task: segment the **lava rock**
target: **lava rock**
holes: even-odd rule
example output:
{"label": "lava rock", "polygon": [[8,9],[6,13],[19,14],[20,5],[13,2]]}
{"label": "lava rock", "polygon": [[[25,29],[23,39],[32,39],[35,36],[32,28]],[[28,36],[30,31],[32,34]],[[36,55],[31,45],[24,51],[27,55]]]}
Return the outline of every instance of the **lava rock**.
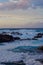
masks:
{"label": "lava rock", "polygon": [[0,34],[0,42],[7,42],[14,41],[14,40],[13,36],[5,34]]}
{"label": "lava rock", "polygon": [[34,36],[34,38],[42,38],[42,35],[36,35],[38,36]]}
{"label": "lava rock", "polygon": [[41,38],[42,38],[43,34],[43,33],[38,33],[35,37],[34,35],[34,39]]}
{"label": "lava rock", "polygon": [[39,33],[36,35],[41,36],[42,35],[43,37],[43,33]]}
{"label": "lava rock", "polygon": [[20,37],[14,37],[14,40],[20,40]]}
{"label": "lava rock", "polygon": [[37,49],[40,51],[43,51],[43,46],[39,46]]}
{"label": "lava rock", "polygon": [[39,40],[36,38],[32,38],[32,40]]}

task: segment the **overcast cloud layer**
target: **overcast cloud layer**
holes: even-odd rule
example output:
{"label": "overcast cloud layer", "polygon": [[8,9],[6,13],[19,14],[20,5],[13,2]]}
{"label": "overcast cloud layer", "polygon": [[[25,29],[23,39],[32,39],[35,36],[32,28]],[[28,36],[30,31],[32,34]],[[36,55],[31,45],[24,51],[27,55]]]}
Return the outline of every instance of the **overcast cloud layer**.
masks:
{"label": "overcast cloud layer", "polygon": [[43,0],[0,0],[0,10],[9,10],[22,9],[26,9],[33,8],[34,9],[38,7],[43,8]]}

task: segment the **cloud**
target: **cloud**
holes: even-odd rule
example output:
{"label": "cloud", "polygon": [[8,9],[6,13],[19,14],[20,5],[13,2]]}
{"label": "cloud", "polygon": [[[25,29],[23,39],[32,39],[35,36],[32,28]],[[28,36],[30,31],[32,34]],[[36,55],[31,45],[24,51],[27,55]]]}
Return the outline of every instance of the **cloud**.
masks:
{"label": "cloud", "polygon": [[13,0],[9,0],[9,2],[0,3],[0,10],[8,10],[19,9],[23,9],[27,8],[28,2],[28,0],[15,0],[17,1]]}
{"label": "cloud", "polygon": [[21,9],[26,9],[33,8],[37,8],[38,7],[43,8],[43,0],[9,0],[8,2],[4,2],[0,3],[0,10],[8,10]]}
{"label": "cloud", "polygon": [[34,4],[34,7],[43,7],[43,0],[30,0],[33,2],[31,2],[33,6]]}
{"label": "cloud", "polygon": [[9,0],[9,2],[18,3],[19,0]]}

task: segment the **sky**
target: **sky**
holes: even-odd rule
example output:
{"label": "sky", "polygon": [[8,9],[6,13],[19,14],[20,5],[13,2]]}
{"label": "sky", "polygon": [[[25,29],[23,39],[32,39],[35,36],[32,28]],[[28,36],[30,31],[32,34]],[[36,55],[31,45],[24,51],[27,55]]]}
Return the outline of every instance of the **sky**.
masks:
{"label": "sky", "polygon": [[0,0],[0,28],[43,28],[43,0]]}

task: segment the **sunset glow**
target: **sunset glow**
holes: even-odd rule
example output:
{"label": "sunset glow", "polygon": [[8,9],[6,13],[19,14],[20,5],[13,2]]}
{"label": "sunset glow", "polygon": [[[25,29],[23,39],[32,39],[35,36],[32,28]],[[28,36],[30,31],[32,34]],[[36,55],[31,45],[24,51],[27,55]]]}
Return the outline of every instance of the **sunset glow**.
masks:
{"label": "sunset glow", "polygon": [[[42,6],[43,2],[42,0],[35,0],[37,1],[33,0],[24,0],[26,1],[22,0],[1,0],[3,1],[0,0],[0,28],[1,28],[5,27],[3,28],[8,27],[6,28],[10,27],[8,28],[12,27],[15,28],[16,27],[20,27],[18,28],[23,27],[23,28],[26,27],[24,28],[30,27],[28,28],[34,27],[32,28],[36,27],[43,27],[42,23],[43,25],[43,4]],[[41,1],[41,2],[40,3],[40,1]],[[39,26],[39,25],[40,25],[41,26]]]}

